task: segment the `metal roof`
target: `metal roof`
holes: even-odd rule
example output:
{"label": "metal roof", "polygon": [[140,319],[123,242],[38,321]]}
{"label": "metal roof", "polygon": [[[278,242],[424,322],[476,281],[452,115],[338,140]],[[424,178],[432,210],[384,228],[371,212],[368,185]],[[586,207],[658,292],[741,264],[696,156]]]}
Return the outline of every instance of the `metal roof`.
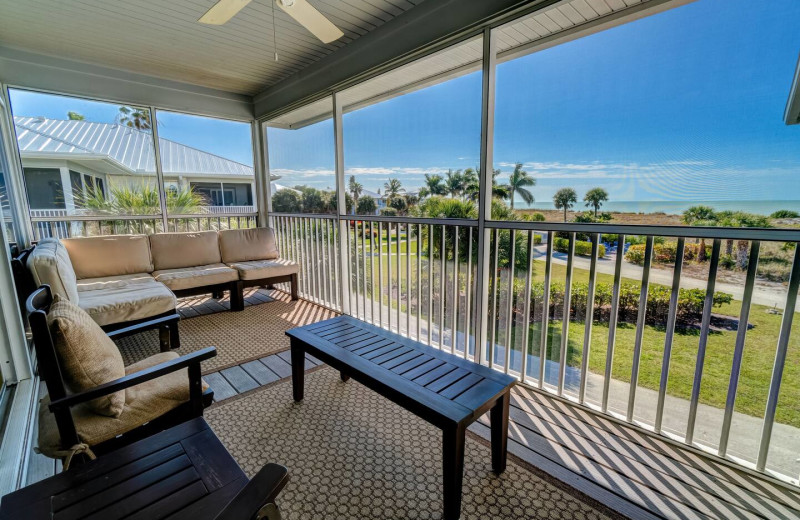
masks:
{"label": "metal roof", "polygon": [[[106,159],[122,169],[134,173],[154,173],[156,169],[151,133],[122,125],[73,120],[57,120],[38,117],[14,117],[20,152],[23,157],[38,156],[42,157],[53,156],[72,160],[87,159]],[[159,141],[163,173],[175,175],[221,175],[254,176],[253,167],[160,137]]]}
{"label": "metal roof", "polygon": [[[219,89],[240,94],[253,95],[308,66],[414,7],[423,0],[311,0],[312,4],[344,32],[344,37],[325,45],[274,4],[274,0],[254,0],[226,24],[214,27],[196,22],[214,4],[216,0],[131,0],[119,1],[97,0],[66,1],[60,0],[0,0],[0,44],[37,53]],[[273,60],[273,40],[277,40],[278,61]]]}
{"label": "metal roof", "polygon": [[[500,63],[547,48],[554,45],[692,1],[685,0],[564,0],[496,29],[497,45],[497,58]],[[477,71],[482,67],[482,39],[478,37],[429,55],[363,82],[338,94],[345,113]],[[330,98],[325,98],[273,119],[268,124],[275,127],[295,129],[332,117],[332,108]]]}

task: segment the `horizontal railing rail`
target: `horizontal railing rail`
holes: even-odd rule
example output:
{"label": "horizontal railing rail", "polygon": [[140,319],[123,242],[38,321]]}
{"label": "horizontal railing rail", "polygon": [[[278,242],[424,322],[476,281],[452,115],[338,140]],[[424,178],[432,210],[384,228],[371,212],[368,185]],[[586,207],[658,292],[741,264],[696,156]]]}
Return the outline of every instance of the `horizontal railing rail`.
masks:
{"label": "horizontal railing rail", "polygon": [[[488,260],[485,272],[478,272],[478,224],[476,220],[346,215],[272,214],[281,249],[301,265],[304,295],[364,320],[514,376],[521,384],[546,392],[693,447],[797,484],[800,465],[795,455],[800,448],[800,411],[795,412],[796,385],[786,380],[800,376],[799,369],[786,361],[800,356],[798,333],[792,334],[800,276],[800,230],[560,223],[519,221],[486,221]],[[488,320],[485,338],[475,338],[478,277],[484,277]],[[782,269],[778,282],[772,269],[778,264]]]}
{"label": "horizontal railing rail", "polygon": [[[66,238],[84,236],[136,233],[145,234],[164,232],[164,221],[160,215],[95,215],[33,216],[33,210],[31,220],[35,240],[46,238]],[[173,232],[252,228],[257,226],[257,213],[167,215],[167,231]],[[38,214],[46,210],[36,210]]]}

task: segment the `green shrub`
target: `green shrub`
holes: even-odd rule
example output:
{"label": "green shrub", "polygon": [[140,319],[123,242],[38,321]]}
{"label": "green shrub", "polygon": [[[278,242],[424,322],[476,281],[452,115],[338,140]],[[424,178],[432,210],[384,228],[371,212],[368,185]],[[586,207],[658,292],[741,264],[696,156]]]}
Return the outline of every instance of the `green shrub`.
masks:
{"label": "green shrub", "polygon": [[[576,255],[583,256],[591,256],[592,243],[586,241],[576,240],[574,245],[575,245],[574,251]],[[566,238],[555,237],[554,240],[553,246],[556,251],[566,253],[568,252],[569,242]],[[604,258],[605,254],[605,247],[603,244],[599,244],[598,251],[598,258]]]}
{"label": "green shrub", "polygon": [[[678,323],[684,326],[697,323],[701,319],[705,300],[705,291],[701,289],[680,289],[676,317]],[[665,326],[668,318],[671,288],[653,284],[648,290],[645,320],[647,324]],[[635,323],[638,313],[641,285],[633,282],[623,282],[620,287],[618,322]],[[593,311],[594,321],[608,321],[610,316],[613,286],[607,283],[596,283]],[[570,313],[570,320],[585,320],[587,312],[588,282],[574,282],[572,286]],[[564,283],[552,282],[550,289],[550,296],[548,313],[551,319],[559,320],[563,319],[564,302]],[[535,281],[531,288],[531,321],[540,321],[542,317],[542,305],[544,293],[544,283]],[[719,307],[732,301],[732,295],[715,291],[713,299],[713,307]],[[524,291],[524,285],[520,280],[514,283],[515,301],[522,303],[521,295]]]}
{"label": "green shrub", "polygon": [[778,219],[791,218],[800,218],[800,213],[790,210],[780,210],[773,212],[770,216],[770,218]]}

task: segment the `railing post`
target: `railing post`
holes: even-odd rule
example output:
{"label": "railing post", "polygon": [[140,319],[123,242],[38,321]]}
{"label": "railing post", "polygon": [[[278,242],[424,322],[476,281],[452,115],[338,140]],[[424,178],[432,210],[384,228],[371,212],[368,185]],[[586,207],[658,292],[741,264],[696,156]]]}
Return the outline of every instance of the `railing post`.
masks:
{"label": "railing post", "polygon": [[348,244],[347,236],[349,232],[346,214],[346,201],[344,159],[343,144],[342,103],[335,92],[332,97],[333,102],[334,124],[335,158],[336,189],[337,195],[337,212],[339,228],[339,243],[340,275],[339,288],[343,314],[351,314],[350,303],[350,270]]}
{"label": "railing post", "polygon": [[491,219],[491,207],[495,100],[496,42],[491,28],[485,28],[483,36],[481,134],[478,223],[478,248],[476,286],[476,298],[475,349],[474,360],[478,363],[483,363],[483,350],[486,344],[487,330],[488,287],[489,273],[487,269],[489,261],[489,231],[486,227],[486,220]]}

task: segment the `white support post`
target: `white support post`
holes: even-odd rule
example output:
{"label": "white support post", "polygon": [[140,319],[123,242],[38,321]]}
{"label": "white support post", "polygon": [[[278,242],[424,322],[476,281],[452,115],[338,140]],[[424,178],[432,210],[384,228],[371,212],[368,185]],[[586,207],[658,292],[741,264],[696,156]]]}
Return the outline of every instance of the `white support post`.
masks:
{"label": "white support post", "polygon": [[265,124],[254,120],[251,124],[251,128],[254,164],[254,200],[258,215],[257,221],[259,226],[270,226],[269,219],[271,213],[270,200],[270,193],[268,151],[268,144],[266,139]]}
{"label": "white support post", "polygon": [[151,122],[153,141],[157,181],[157,187],[159,198],[163,231],[169,232],[168,223],[166,197],[161,159],[159,137],[157,125],[157,111],[154,106],[149,107]]}
{"label": "white support post", "polygon": [[346,217],[346,202],[345,179],[343,148],[343,130],[342,119],[343,111],[341,102],[335,92],[333,98],[335,154],[335,166],[337,201],[337,211],[339,227],[339,245],[340,269],[339,273],[341,277],[340,282],[342,309],[343,314],[351,314],[350,275],[350,269],[348,243],[348,221]]}
{"label": "white support post", "polygon": [[496,44],[492,29],[488,28],[483,32],[482,93],[479,197],[478,228],[478,248],[476,290],[475,354],[473,359],[478,363],[483,363],[483,352],[487,338],[489,282],[489,231],[486,227],[486,220],[491,219],[491,205],[493,162],[495,96]]}

